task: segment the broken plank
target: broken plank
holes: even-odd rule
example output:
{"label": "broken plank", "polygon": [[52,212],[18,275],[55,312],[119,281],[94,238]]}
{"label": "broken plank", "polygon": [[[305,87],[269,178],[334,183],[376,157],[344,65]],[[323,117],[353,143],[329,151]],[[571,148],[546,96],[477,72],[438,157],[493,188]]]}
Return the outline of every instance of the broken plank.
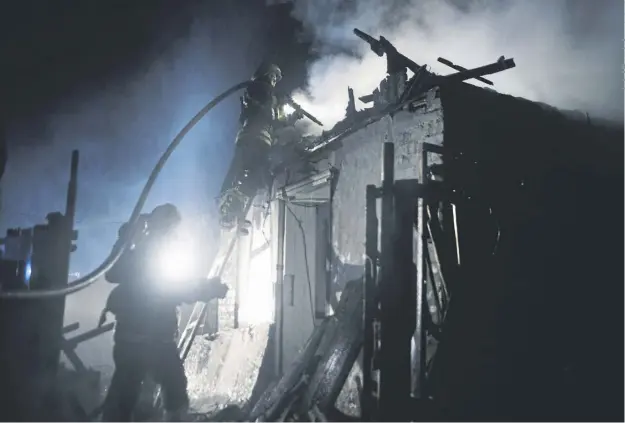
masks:
{"label": "broken plank", "polygon": [[64,327],[63,326],[62,334],[66,334],[77,330],[81,327],[80,326],[79,322],[75,322],[71,324]]}
{"label": "broken plank", "polygon": [[102,334],[111,331],[114,327],[116,323],[112,322],[105,325],[93,329],[88,331],[69,339],[65,339],[65,343],[74,347],[81,343],[94,338]]}

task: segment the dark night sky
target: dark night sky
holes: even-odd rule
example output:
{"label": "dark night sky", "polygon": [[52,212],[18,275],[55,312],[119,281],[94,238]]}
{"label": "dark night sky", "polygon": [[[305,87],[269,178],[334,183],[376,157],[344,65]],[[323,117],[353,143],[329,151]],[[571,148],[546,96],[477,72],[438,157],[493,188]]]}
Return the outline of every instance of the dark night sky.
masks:
{"label": "dark night sky", "polygon": [[[291,21],[285,8],[271,12],[264,9],[264,1],[256,0],[209,1],[195,0],[178,1],[164,0],[105,1],[97,0],[57,0],[53,2],[42,0],[26,0],[2,6],[2,48],[4,58],[6,118],[13,122],[29,122],[47,112],[53,111],[59,100],[74,95],[88,94],[100,87],[117,83],[144,66],[160,51],[165,51],[179,40],[189,36],[191,26],[197,22],[210,27],[211,36],[218,38],[225,56],[215,56],[214,60],[223,62],[224,69],[232,65],[228,56],[236,55],[255,56],[251,62],[265,54],[282,62],[288,56],[283,50],[293,38],[295,21]],[[239,43],[249,37],[250,29],[256,28],[248,46]],[[288,68],[290,63],[279,63]]]}

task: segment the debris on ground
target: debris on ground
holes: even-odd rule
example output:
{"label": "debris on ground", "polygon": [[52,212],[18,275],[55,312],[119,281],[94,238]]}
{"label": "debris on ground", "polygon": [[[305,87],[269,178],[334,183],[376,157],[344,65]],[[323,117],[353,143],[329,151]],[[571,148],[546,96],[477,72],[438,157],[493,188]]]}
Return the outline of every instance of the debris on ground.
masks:
{"label": "debris on ground", "polygon": [[269,338],[270,323],[241,328],[225,330],[212,339],[199,336],[194,343],[185,362],[185,367],[188,379],[188,387],[192,410],[197,413],[214,413],[230,406],[244,407],[250,399],[257,380]]}

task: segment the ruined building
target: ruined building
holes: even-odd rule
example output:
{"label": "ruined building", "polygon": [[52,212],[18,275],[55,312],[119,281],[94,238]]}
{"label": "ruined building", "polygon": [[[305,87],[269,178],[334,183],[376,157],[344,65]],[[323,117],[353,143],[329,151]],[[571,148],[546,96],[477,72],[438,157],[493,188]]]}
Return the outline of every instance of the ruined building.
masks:
{"label": "ruined building", "polygon": [[[374,93],[360,98],[367,106],[358,112],[352,92],[348,90],[347,117],[319,137],[300,137],[288,131],[281,135],[305,146],[313,166],[293,162],[276,177],[271,192],[259,194],[248,216],[253,225],[248,236],[224,233],[216,264],[232,288],[227,299],[206,307],[196,307],[181,338],[189,382],[194,409],[205,413],[228,404],[240,405],[215,420],[305,421],[560,420],[619,420],[623,418],[622,233],[623,125],[604,122],[582,113],[566,111],[466,84],[465,80],[480,76],[473,70],[438,78],[399,54],[381,39],[367,41],[386,50],[389,74]],[[73,351],[89,332],[68,338],[61,336],[63,299],[57,296],[44,311],[38,302],[25,303],[33,319],[14,319],[19,302],[3,302],[3,347],[4,373],[31,381],[45,373],[52,382],[61,349],[78,373],[87,373]],[[78,153],[73,154],[66,215],[54,214],[32,232],[45,240],[37,258],[44,258],[54,281],[66,283],[68,260],[74,238],[73,223]],[[27,384],[10,392],[11,416],[24,416],[23,410],[43,410],[51,416],[43,384]],[[82,400],[66,401],[82,421],[97,414]],[[478,69],[499,69],[512,61],[503,59]],[[81,390],[97,386],[95,375]],[[109,325],[92,331],[96,334],[113,328]],[[10,360],[21,357],[23,369]],[[40,319],[42,311],[56,319]],[[415,74],[408,80],[404,67]]]}
{"label": "ruined building", "polygon": [[[395,143],[395,179],[419,178],[423,142],[443,148],[433,159],[437,173],[464,201],[453,209],[458,251],[451,252],[462,271],[427,287],[428,307],[439,333],[428,333],[428,392],[448,418],[507,419],[609,419],[622,414],[622,258],[623,126],[595,119],[581,112],[570,112],[460,82],[431,88],[392,114],[341,137],[346,129],[366,119],[400,93],[407,80],[390,75],[367,100],[375,104],[358,112],[351,103],[346,118],[327,133],[309,142],[317,173],[303,175],[293,169],[276,180],[269,212],[262,207],[267,198],[260,198],[248,216],[254,224],[250,236],[240,239],[227,271],[227,281],[233,285],[232,298],[219,305],[218,322],[219,329],[263,322],[277,323],[268,346],[276,373],[286,373],[318,326],[337,310],[342,291],[351,280],[361,284],[365,268],[365,187],[381,181],[383,142]],[[444,322],[437,314],[436,297],[445,292],[448,297]],[[358,405],[338,406],[346,414],[360,415]],[[354,376],[360,371],[357,364],[343,390],[355,389]],[[324,392],[334,401],[339,392]]]}

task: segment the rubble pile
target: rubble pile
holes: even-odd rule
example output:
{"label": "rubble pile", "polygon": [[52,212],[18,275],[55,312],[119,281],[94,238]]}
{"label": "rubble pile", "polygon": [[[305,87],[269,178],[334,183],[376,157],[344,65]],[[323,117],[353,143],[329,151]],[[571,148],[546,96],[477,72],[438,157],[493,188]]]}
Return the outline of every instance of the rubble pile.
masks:
{"label": "rubble pile", "polygon": [[191,401],[191,408],[198,413],[212,413],[229,405],[237,405],[242,407],[247,404],[252,395],[258,376],[268,342],[270,324],[260,324],[258,325],[224,331],[210,337],[199,337],[193,345],[185,362],[185,367],[188,379],[188,388]]}

